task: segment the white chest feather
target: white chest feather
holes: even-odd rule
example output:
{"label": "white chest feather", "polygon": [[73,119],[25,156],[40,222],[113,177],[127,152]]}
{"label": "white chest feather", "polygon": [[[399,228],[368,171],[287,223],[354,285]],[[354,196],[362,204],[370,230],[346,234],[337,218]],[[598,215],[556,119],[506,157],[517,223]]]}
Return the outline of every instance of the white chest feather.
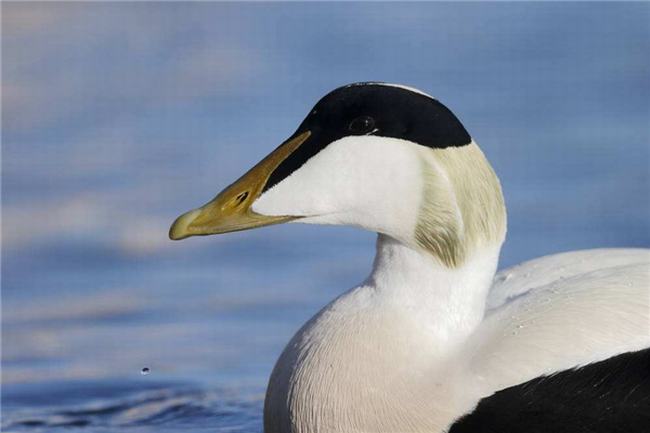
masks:
{"label": "white chest feather", "polygon": [[[475,399],[455,392],[452,377],[456,374],[454,356],[482,319],[486,296],[496,264],[497,251],[487,251],[466,267],[451,271],[436,263],[430,255],[419,253],[389,238],[380,238],[374,272],[363,285],[346,293],[327,306],[303,327],[291,341],[278,361],[270,381],[265,408],[265,429],[266,433],[283,432],[421,432],[441,431],[459,414],[472,405]],[[475,291],[470,297],[463,288]]]}
{"label": "white chest feather", "polygon": [[[365,283],[333,301],[304,326],[291,341],[278,361],[270,380],[265,406],[265,433],[346,432],[443,432],[459,417],[472,410],[479,400],[498,390],[547,374],[650,346],[650,289],[648,285],[650,254],[642,250],[601,250],[546,257],[500,274],[489,300],[487,296],[496,263],[496,250],[474,258],[467,266],[451,271],[426,262],[428,258],[387,238],[380,238],[374,272]],[[511,285],[527,281],[529,291],[511,290],[513,298],[506,303],[505,275]],[[558,260],[565,263],[565,274],[549,277],[549,268],[558,269]],[[484,318],[485,303],[494,306]]]}

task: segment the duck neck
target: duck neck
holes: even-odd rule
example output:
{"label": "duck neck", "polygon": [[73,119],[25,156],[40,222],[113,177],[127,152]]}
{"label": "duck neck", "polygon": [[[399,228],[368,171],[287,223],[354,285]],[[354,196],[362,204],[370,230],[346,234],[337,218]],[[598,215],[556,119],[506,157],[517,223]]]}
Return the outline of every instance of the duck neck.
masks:
{"label": "duck neck", "polygon": [[265,431],[269,433],[290,432],[294,433],[342,431],[347,432],[399,432],[443,431],[458,413],[462,413],[476,401],[461,401],[452,387],[454,356],[483,318],[486,297],[496,266],[499,247],[471,255],[462,265],[452,268],[446,267],[433,254],[410,247],[392,238],[380,235],[377,244],[377,252],[372,273],[365,283],[336,299],[305,324],[286,347],[271,375],[265,403]]}
{"label": "duck neck", "polygon": [[497,267],[500,245],[486,247],[468,256],[464,263],[456,267],[449,267],[439,261],[429,251],[413,248],[385,235],[378,235],[377,250],[372,273],[366,283],[383,304],[402,309],[437,342],[440,349],[445,348],[445,352],[454,348],[455,344],[461,344],[483,319],[487,295]]}

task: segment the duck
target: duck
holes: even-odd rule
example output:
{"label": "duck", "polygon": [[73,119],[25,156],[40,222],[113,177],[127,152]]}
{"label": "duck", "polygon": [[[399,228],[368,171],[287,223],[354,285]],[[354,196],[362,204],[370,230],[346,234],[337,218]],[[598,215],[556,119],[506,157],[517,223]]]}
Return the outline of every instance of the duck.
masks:
{"label": "duck", "polygon": [[205,205],[177,217],[170,229],[171,240],[225,233],[284,223],[346,225],[377,232],[376,253],[370,276],[326,305],[297,331],[282,352],[270,376],[264,402],[264,433],[542,433],[650,432],[650,249],[617,248],[574,251],[537,258],[497,273],[499,254],[506,235],[507,215],[500,181],[482,151],[454,113],[431,95],[408,86],[378,82],[360,82],[339,87],[321,98],[289,138]]}

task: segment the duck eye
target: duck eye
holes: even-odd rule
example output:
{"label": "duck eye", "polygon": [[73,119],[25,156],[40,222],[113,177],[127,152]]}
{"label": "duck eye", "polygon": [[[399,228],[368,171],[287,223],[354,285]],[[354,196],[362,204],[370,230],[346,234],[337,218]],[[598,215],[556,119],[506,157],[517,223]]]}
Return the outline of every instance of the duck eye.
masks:
{"label": "duck eye", "polygon": [[348,129],[352,132],[356,134],[364,134],[370,132],[374,129],[375,122],[373,118],[369,116],[361,116],[354,119],[349,125]]}

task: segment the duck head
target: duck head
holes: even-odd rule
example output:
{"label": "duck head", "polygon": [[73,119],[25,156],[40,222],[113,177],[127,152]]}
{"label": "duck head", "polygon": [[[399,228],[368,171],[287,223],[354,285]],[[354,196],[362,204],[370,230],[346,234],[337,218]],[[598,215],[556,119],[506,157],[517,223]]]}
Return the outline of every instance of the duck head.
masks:
{"label": "duck head", "polygon": [[179,216],[170,229],[170,238],[176,240],[198,235],[225,233],[287,222],[351,225],[384,234],[414,248],[426,250],[447,267],[459,266],[471,252],[482,244],[502,243],[505,235],[506,219],[503,198],[498,179],[482,153],[456,116],[445,106],[430,96],[410,87],[372,82],[351,84],[330,92],[315,105],[293,135],[246,173],[203,206]]}

